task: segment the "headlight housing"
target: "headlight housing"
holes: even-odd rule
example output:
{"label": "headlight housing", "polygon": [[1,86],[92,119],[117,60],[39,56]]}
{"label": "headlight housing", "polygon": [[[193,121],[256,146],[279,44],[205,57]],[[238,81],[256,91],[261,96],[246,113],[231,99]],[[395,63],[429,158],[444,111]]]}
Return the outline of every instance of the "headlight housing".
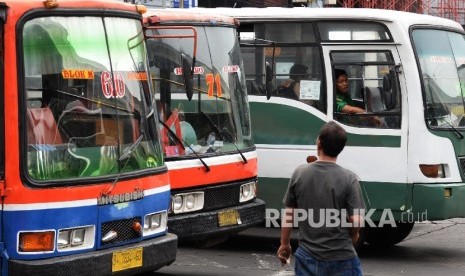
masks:
{"label": "headlight housing", "polygon": [[164,211],[163,212],[153,213],[145,215],[144,219],[143,232],[143,237],[155,234],[160,233],[166,230],[167,226],[167,213],[168,212]]}
{"label": "headlight housing", "polygon": [[172,202],[171,211],[175,214],[190,212],[191,212],[203,209],[204,205],[204,192],[191,192],[189,193],[181,193],[172,195]]}
{"label": "headlight housing", "polygon": [[246,202],[256,197],[256,190],[257,186],[255,181],[253,182],[249,182],[241,185],[240,188],[239,202]]}
{"label": "headlight housing", "polygon": [[67,228],[58,230],[57,250],[62,252],[65,251],[78,250],[91,248],[94,246],[95,228],[94,226],[78,226],[80,227]]}

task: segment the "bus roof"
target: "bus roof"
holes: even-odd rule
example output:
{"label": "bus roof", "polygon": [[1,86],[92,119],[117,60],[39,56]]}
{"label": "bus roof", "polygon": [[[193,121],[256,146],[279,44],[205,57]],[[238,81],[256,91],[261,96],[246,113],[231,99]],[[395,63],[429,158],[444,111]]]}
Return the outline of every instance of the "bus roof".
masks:
{"label": "bus roof", "polygon": [[[112,0],[54,0],[59,5],[55,8],[90,8],[94,9],[98,8],[105,9],[115,9],[136,12],[136,5]],[[7,4],[5,5],[15,10],[15,13],[21,13],[32,9],[45,8],[44,4],[45,0],[4,0],[0,2]]]}
{"label": "bus roof", "polygon": [[427,25],[439,25],[463,31],[462,26],[457,22],[444,18],[427,15],[399,11],[380,9],[346,8],[314,8],[298,7],[292,8],[272,7],[266,8],[193,8],[188,10],[195,12],[214,14],[221,14],[237,18],[241,22],[254,22],[258,21],[265,22],[275,22],[276,20],[289,21],[298,21],[333,20],[360,20],[384,22],[397,22],[405,26],[418,25],[418,24]]}
{"label": "bus roof", "polygon": [[157,16],[163,24],[196,24],[223,25],[235,25],[235,20],[231,17],[219,14],[211,13],[193,13],[191,9],[149,9],[145,15],[144,13],[144,17]]}

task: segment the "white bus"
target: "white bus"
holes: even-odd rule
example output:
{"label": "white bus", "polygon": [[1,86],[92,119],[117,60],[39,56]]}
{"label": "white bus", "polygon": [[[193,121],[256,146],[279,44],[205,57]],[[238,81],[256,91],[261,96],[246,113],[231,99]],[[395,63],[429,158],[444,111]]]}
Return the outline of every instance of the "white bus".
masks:
{"label": "white bus", "polygon": [[[337,120],[348,133],[348,143],[338,161],[343,166],[353,171],[359,176],[367,208],[375,210],[370,220],[379,221],[389,213],[397,222],[395,227],[366,227],[366,242],[379,245],[392,245],[402,240],[410,233],[415,221],[445,219],[465,216],[465,122],[464,118],[465,66],[465,42],[463,27],[453,21],[436,17],[395,11],[370,9],[252,8],[231,9],[219,8],[215,9],[194,9],[198,12],[210,12],[232,16],[240,21],[241,50],[244,58],[251,113],[253,136],[259,159],[259,197],[265,200],[268,208],[282,208],[281,201],[293,170],[300,164],[305,163],[308,157],[316,156],[316,139],[320,128],[326,121]],[[350,94],[355,103],[367,112],[361,114],[345,114],[337,111],[335,101],[335,69],[342,69],[347,72],[350,84]],[[296,64],[305,69],[301,74],[300,88],[291,98],[280,87],[290,78],[289,73]],[[372,125],[366,118],[376,116],[382,121],[381,125]]]}

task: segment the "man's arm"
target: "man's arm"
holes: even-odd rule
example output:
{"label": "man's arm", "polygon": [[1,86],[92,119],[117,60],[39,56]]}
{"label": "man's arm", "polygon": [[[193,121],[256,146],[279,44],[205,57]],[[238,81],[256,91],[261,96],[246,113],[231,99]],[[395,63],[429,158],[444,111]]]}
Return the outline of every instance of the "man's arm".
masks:
{"label": "man's arm", "polygon": [[349,221],[352,225],[350,232],[352,243],[355,246],[359,238],[360,227],[362,223],[363,217],[359,215],[353,215],[349,217]]}
{"label": "man's arm", "polygon": [[277,255],[283,265],[287,264],[290,262],[290,258],[292,251],[292,249],[290,243],[290,237],[292,229],[293,223],[293,215],[294,209],[292,208],[286,207],[283,217],[281,219],[281,233],[280,246],[277,252]]}
{"label": "man's arm", "polygon": [[344,113],[365,113],[366,111],[367,110],[354,106],[352,106],[347,104],[340,110]]}

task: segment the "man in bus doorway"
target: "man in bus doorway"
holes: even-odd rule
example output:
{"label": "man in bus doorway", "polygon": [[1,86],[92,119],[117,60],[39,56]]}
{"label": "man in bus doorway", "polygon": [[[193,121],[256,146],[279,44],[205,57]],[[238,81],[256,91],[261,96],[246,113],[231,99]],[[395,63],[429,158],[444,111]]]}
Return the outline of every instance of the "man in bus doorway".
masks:
{"label": "man in bus doorway", "polygon": [[363,219],[360,215],[365,207],[358,178],[354,173],[336,164],[337,158],[344,147],[347,139],[346,131],[332,120],[323,126],[316,141],[318,160],[312,163],[302,165],[296,168],[291,177],[288,188],[283,200],[286,207],[282,220],[281,231],[281,240],[277,255],[283,265],[289,262],[291,253],[290,238],[291,229],[295,225],[299,230],[299,245],[295,253],[295,275],[362,275],[360,262],[354,247],[359,237],[359,230]]}

